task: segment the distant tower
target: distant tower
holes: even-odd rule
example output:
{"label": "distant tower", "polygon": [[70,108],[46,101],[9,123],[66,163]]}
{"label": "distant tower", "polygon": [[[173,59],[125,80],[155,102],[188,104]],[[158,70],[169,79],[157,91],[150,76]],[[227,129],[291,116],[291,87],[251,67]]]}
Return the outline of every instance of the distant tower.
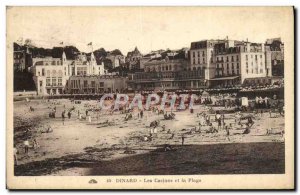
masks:
{"label": "distant tower", "polygon": [[66,60],[66,55],[64,51],[63,50],[62,59],[64,65],[65,63],[67,59]]}
{"label": "distant tower", "polygon": [[91,54],[91,65],[97,65],[95,57],[93,51]]}

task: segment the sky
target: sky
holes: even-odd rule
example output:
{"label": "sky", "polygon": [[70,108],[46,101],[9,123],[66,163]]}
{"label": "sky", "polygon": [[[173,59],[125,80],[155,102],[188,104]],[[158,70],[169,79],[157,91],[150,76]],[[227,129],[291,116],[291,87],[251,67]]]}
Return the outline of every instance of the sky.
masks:
{"label": "sky", "polygon": [[31,39],[36,46],[51,48],[54,46],[60,46],[60,42],[64,42],[64,45],[74,45],[81,51],[89,52],[91,48],[87,44],[93,42],[93,48],[97,49],[102,47],[109,51],[115,49],[120,49],[125,56],[128,51],[132,51],[136,45],[143,54],[153,50],[164,49],[179,49],[183,47],[190,47],[190,42],[206,39],[222,39],[228,37],[235,40],[244,40],[248,39],[251,42],[259,42],[263,43],[268,38],[274,38],[281,37],[284,42],[291,39],[288,38],[293,35],[293,30],[286,24],[293,24],[293,19],[291,7],[9,7],[7,10],[7,36],[13,41]]}

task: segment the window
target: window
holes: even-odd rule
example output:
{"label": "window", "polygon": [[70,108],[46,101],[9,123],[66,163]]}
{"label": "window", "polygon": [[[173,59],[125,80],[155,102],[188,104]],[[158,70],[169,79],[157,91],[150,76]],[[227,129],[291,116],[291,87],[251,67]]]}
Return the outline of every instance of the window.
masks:
{"label": "window", "polygon": [[99,84],[102,89],[104,86],[104,82],[100,82]]}
{"label": "window", "polygon": [[58,86],[62,86],[62,77],[58,77]]}
{"label": "window", "polygon": [[203,58],[203,63],[205,63],[205,58]]}
{"label": "window", "polygon": [[47,77],[46,80],[46,86],[51,86],[51,81],[50,77]]}
{"label": "window", "polygon": [[237,54],[236,59],[237,62],[239,60],[239,56]]}
{"label": "window", "polygon": [[91,87],[93,87],[94,89],[95,85],[95,81],[91,81]]}
{"label": "window", "polygon": [[245,55],[246,59],[247,61],[248,59],[248,55]]}
{"label": "window", "polygon": [[195,57],[195,53],[197,52],[193,52],[193,57]]}
{"label": "window", "polygon": [[62,77],[63,75],[62,70],[59,70],[58,73],[58,77]]}
{"label": "window", "polygon": [[200,57],[200,51],[198,51],[198,57]]}
{"label": "window", "polygon": [[52,86],[56,86],[57,82],[56,84],[56,77],[52,77]]}
{"label": "window", "polygon": [[200,58],[198,58],[198,64],[200,64]]}
{"label": "window", "polygon": [[87,88],[88,84],[88,81],[86,80],[84,80],[84,88]]}
{"label": "window", "polygon": [[261,60],[262,59],[262,55],[260,55]]}
{"label": "window", "polygon": [[56,70],[52,70],[52,77],[56,77]]}
{"label": "window", "polygon": [[78,67],[77,70],[77,75],[86,75],[87,73],[87,67]]}
{"label": "window", "polygon": [[41,80],[39,83],[40,87],[42,87],[43,83]]}
{"label": "window", "polygon": [[231,60],[233,63],[234,59],[234,56],[231,56]]}

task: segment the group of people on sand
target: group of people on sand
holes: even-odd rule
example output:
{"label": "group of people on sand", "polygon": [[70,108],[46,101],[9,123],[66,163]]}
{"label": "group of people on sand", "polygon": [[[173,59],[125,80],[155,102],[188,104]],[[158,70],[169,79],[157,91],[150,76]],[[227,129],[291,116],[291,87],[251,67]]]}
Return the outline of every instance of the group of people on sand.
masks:
{"label": "group of people on sand", "polygon": [[[24,140],[22,145],[24,148],[24,154],[27,155],[29,154],[29,149],[32,148],[35,150],[39,148],[40,146],[37,140],[34,138],[33,140],[27,139]],[[14,144],[13,152],[14,156],[14,164],[15,166],[18,165],[18,154],[20,153],[16,146],[16,144]]]}

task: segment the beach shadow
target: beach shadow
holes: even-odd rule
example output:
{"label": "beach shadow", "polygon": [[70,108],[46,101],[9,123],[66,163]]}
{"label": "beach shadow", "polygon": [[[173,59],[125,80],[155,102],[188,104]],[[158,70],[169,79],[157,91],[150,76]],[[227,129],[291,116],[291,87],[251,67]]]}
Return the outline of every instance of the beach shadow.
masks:
{"label": "beach shadow", "polygon": [[[275,143],[269,142],[267,143],[234,143],[222,144],[200,145],[172,145],[172,151],[164,151],[164,145],[155,146],[158,148],[145,153],[131,155],[117,159],[109,160],[102,160],[106,155],[110,155],[111,149],[96,149],[92,147],[86,149],[85,153],[70,155],[59,158],[48,159],[41,161],[32,162],[15,167],[15,176],[40,175],[50,174],[60,170],[77,167],[91,168],[87,175],[178,175],[205,174],[281,174],[285,173],[285,160],[284,143]],[[115,152],[120,152],[125,150],[117,148]]]}

